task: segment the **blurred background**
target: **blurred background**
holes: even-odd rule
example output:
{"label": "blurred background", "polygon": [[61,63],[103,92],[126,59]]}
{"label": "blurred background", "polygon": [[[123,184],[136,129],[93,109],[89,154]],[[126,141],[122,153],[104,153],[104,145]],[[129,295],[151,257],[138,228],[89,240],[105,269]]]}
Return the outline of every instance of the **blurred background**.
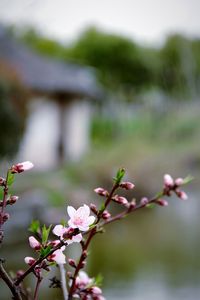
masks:
{"label": "blurred background", "polygon": [[[11,219],[6,225],[5,243],[1,250],[1,256],[8,258],[7,264],[11,271],[25,268],[23,260],[26,255],[33,255],[32,250],[24,244],[29,235],[27,228],[32,219],[40,219],[41,223],[56,224],[67,217],[65,207],[69,204],[77,207],[84,203],[102,203],[92,190],[98,186],[110,188],[117,168],[124,166],[127,171],[127,179],[137,184],[135,190],[126,195],[130,199],[154,195],[162,186],[163,174],[168,173],[175,177],[194,176],[194,181],[185,189],[189,197],[187,202],[172,198],[167,208],[146,209],[106,228],[106,234],[97,236],[92,248],[87,268],[91,277],[102,273],[104,294],[107,299],[144,300],[150,299],[159,300],[197,300],[200,294],[200,234],[199,230],[200,138],[200,4],[198,0],[140,1],[126,0],[122,1],[66,0],[0,0],[0,155],[1,175],[5,175],[6,170],[12,163],[29,160],[35,164],[34,171],[17,176],[13,191],[21,197],[16,206],[10,208]],[[49,281],[48,276],[42,293],[53,299],[62,299],[60,292],[54,289],[48,289]],[[9,293],[1,282],[1,300],[10,299]],[[79,247],[70,246],[68,254],[78,258]]]}

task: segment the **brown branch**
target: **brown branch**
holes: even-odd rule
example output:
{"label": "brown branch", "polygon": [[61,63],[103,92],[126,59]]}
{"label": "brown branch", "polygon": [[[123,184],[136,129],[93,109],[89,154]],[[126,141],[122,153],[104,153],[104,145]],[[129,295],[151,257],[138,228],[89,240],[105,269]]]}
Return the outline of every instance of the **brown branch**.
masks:
{"label": "brown branch", "polygon": [[12,298],[15,300],[22,300],[19,289],[12,280],[6,271],[3,266],[4,260],[2,259],[0,259],[0,273],[1,277],[6,284],[9,288],[13,296]]}

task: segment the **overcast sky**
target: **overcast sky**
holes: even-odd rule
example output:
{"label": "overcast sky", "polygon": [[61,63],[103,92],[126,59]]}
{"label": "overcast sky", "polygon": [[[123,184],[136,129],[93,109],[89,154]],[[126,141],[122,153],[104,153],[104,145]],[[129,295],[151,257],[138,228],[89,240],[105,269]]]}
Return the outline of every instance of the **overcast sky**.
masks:
{"label": "overcast sky", "polygon": [[54,38],[64,41],[73,39],[85,28],[90,25],[95,25],[104,30],[115,33],[123,34],[139,41],[151,43],[155,42],[160,43],[168,33],[178,32],[200,37],[200,0],[106,0],[0,0],[0,21],[4,23],[21,25],[28,24],[38,27],[44,33]]}

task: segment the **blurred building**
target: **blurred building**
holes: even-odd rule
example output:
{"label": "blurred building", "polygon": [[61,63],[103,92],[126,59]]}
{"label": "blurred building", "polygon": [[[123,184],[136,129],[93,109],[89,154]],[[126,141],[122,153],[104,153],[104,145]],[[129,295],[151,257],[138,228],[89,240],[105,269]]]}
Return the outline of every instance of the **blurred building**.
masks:
{"label": "blurred building", "polygon": [[101,91],[97,83],[94,70],[92,69],[69,63],[65,63],[46,58],[33,52],[7,33],[6,29],[0,26],[0,70],[7,65],[9,69],[14,71],[21,83],[28,91],[30,101],[28,101],[28,116],[25,134],[20,146],[19,159],[24,160],[32,160],[34,164],[42,169],[47,169],[56,166],[58,162],[70,160],[78,160],[88,150],[90,142],[89,134],[90,130],[90,120],[92,109],[92,102],[101,98]]}

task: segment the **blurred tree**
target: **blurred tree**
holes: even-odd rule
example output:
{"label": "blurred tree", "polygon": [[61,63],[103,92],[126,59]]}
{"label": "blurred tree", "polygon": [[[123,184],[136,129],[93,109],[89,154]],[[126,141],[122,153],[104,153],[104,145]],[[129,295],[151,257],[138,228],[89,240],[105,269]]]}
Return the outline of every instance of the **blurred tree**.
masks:
{"label": "blurred tree", "polygon": [[141,53],[141,48],[127,38],[115,35],[108,34],[101,32],[94,28],[90,28],[84,32],[76,42],[70,48],[68,52],[68,58],[69,58],[78,62],[92,66],[99,70],[99,76],[102,83],[113,91],[118,91],[121,89],[128,92],[131,89],[137,90],[149,85],[152,81],[152,74],[151,70],[145,62]]}
{"label": "blurred tree", "polygon": [[191,41],[180,35],[173,35],[168,37],[164,46],[160,52],[161,59],[160,80],[160,85],[166,92],[181,98],[189,95],[194,96],[196,92],[195,85],[195,77],[194,68],[195,64],[194,57],[192,51],[191,45]]}
{"label": "blurred tree", "polygon": [[0,128],[0,158],[10,158],[14,156],[18,150],[20,141],[23,133],[25,122],[26,108],[25,101],[27,93],[21,86],[16,77],[14,73],[8,66],[1,62],[0,75]]}

